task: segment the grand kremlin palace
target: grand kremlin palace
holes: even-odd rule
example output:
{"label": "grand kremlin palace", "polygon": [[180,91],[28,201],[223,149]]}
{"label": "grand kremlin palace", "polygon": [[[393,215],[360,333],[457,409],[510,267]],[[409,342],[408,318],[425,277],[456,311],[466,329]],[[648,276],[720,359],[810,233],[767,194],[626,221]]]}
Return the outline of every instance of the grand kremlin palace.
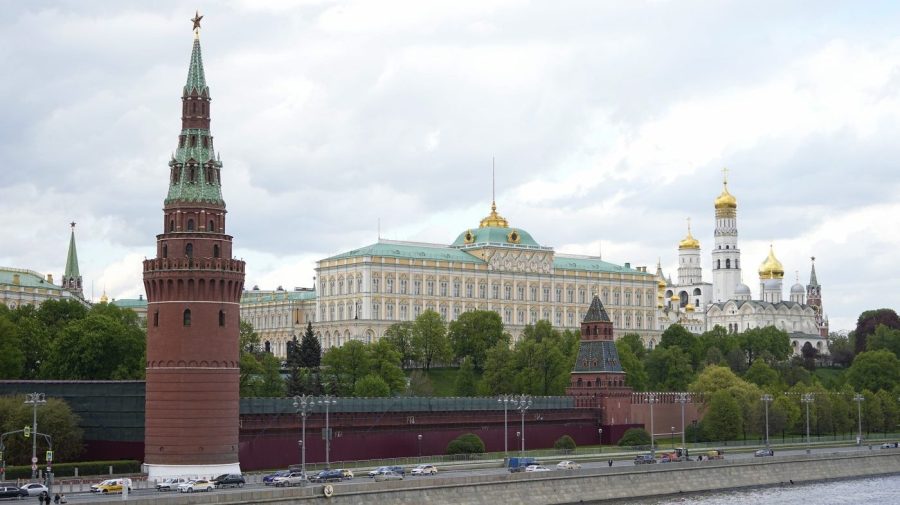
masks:
{"label": "grand kremlin palace", "polygon": [[317,261],[317,290],[245,291],[241,304],[241,317],[254,325],[266,349],[281,357],[285,356],[288,342],[295,336],[299,339],[310,321],[324,348],[339,346],[352,339],[371,342],[380,338],[391,324],[402,321],[412,321],[425,310],[435,310],[446,321],[456,320],[464,311],[492,310],[500,314],[506,329],[514,339],[520,338],[526,325],[547,319],[557,328],[577,331],[595,293],[599,295],[611,318],[617,337],[627,332],[637,333],[651,346],[660,338],[657,317],[659,280],[644,267],[622,266],[603,261],[598,257],[558,254],[551,247],[539,245],[527,231],[510,226],[492,204],[491,213],[481,221],[479,227],[463,231],[451,245],[385,240]]}

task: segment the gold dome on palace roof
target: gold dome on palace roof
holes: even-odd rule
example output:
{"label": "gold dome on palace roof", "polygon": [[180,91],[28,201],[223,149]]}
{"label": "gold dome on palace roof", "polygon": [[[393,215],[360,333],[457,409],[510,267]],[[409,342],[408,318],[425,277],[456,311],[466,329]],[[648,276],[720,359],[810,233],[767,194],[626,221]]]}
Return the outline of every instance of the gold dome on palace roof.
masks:
{"label": "gold dome on palace roof", "polygon": [[688,231],[686,237],[679,242],[679,249],[700,249],[700,243],[697,239],[692,236],[690,224],[690,219],[688,222]]}
{"label": "gold dome on palace roof", "polygon": [[496,212],[496,203],[492,201],[491,209],[491,213],[480,221],[480,228],[494,227],[499,228],[508,228],[509,226],[508,221]]}
{"label": "gold dome on palace roof", "polygon": [[695,308],[693,304],[689,303],[685,305],[685,310],[688,312],[694,312],[695,310]]}
{"label": "gold dome on palace roof", "polygon": [[760,266],[758,271],[760,279],[782,279],[784,276],[784,269],[782,264],[775,256],[773,246],[770,244],[770,250],[767,258]]}
{"label": "gold dome on palace roof", "polygon": [[100,299],[100,303],[108,303],[109,300],[104,289],[104,290]]}

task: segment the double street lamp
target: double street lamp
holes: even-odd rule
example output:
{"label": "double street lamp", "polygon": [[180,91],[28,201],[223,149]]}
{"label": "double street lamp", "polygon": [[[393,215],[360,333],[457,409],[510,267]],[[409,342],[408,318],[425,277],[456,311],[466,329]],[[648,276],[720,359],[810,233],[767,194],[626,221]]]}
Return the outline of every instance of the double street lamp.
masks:
{"label": "double street lamp", "polygon": [[525,424],[525,413],[532,405],[532,397],[529,395],[522,394],[515,399],[514,404],[521,414],[521,452],[524,456],[525,448],[525,432],[524,428]]}
{"label": "double street lamp", "polygon": [[331,431],[329,425],[329,407],[337,403],[337,401],[332,395],[323,395],[316,400],[317,405],[325,405],[325,429],[326,459],[326,469],[330,469],[330,449]]}
{"label": "double street lamp", "polygon": [[811,451],[810,446],[810,427],[809,410],[809,406],[814,400],[814,395],[811,393],[804,393],[801,398],[801,402],[806,405],[806,432],[807,446],[806,453],[810,454]]}
{"label": "double street lamp", "polygon": [[508,457],[508,410],[509,404],[513,402],[514,396],[509,394],[502,394],[498,399],[498,403],[503,403],[504,413],[504,454],[507,459]]}
{"label": "double street lamp", "polygon": [[299,442],[301,449],[301,471],[305,478],[306,475],[306,470],[305,466],[306,460],[306,455],[305,433],[307,413],[308,409],[314,405],[314,399],[312,396],[304,394],[304,395],[294,397],[293,405],[295,409],[301,416],[302,422],[301,439]]}
{"label": "double street lamp", "polygon": [[856,393],[852,399],[858,404],[858,428],[857,445],[859,446],[862,440],[861,423],[861,404],[865,399],[863,395]]}
{"label": "double street lamp", "polygon": [[37,460],[36,447],[36,443],[38,434],[37,427],[37,419],[36,414],[38,405],[46,404],[46,397],[44,393],[30,393],[26,395],[25,404],[29,404],[33,406],[33,416],[32,437],[32,479],[35,479],[37,474],[36,465]]}
{"label": "double street lamp", "polygon": [[655,458],[655,432],[654,425],[653,406],[658,400],[658,399],[655,393],[647,393],[647,401],[650,406],[650,418],[651,424],[650,428],[651,442],[651,456]]}
{"label": "double street lamp", "polygon": [[769,394],[765,394],[761,396],[761,401],[764,402],[765,410],[765,446],[768,450],[770,446],[769,437],[769,428],[768,407],[769,403],[773,401],[773,396]]}
{"label": "double street lamp", "polygon": [[685,437],[685,404],[689,401],[689,397],[687,393],[681,393],[677,395],[676,400],[681,406],[681,446],[685,453],[685,457],[687,457],[687,451]]}

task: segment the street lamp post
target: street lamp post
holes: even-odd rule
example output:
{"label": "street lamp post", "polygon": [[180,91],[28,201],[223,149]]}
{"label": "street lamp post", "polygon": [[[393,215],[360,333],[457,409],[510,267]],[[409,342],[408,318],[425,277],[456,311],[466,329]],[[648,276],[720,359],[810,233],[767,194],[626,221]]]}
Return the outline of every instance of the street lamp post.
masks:
{"label": "street lamp post", "polygon": [[532,396],[523,394],[514,399],[516,408],[520,411],[521,415],[521,454],[524,455],[525,449],[525,432],[524,428],[525,414],[532,404]]}
{"label": "street lamp post", "polygon": [[765,394],[761,396],[761,401],[765,402],[764,403],[765,409],[765,446],[768,450],[770,446],[769,435],[769,428],[768,407],[769,403],[773,401],[773,396],[769,394]]}
{"label": "street lamp post", "polygon": [[329,406],[337,403],[337,400],[333,397],[329,395],[323,395],[317,399],[317,404],[325,406],[325,431],[326,453],[326,469],[330,469],[330,449],[331,431],[329,425]]}
{"label": "street lamp post", "polygon": [[811,393],[806,393],[801,397],[801,401],[806,405],[806,432],[807,446],[806,453],[810,454],[811,451],[810,446],[810,427],[809,410],[809,406],[814,400],[814,395]]}
{"label": "street lamp post", "polygon": [[498,403],[503,403],[504,413],[504,454],[505,458],[508,458],[508,408],[509,404],[513,401],[514,395],[504,394],[499,396]]}
{"label": "street lamp post", "polygon": [[857,445],[859,446],[862,440],[861,423],[861,404],[865,399],[863,395],[858,393],[854,395],[853,399],[858,405],[858,428]]}
{"label": "street lamp post", "polygon": [[676,397],[676,401],[681,404],[681,435],[682,449],[684,452],[685,459],[688,455],[687,452],[685,436],[685,405],[688,401],[688,393],[681,393]]}
{"label": "street lamp post", "polygon": [[675,444],[674,435],[675,427],[673,426],[671,426],[670,437],[672,445],[672,449],[674,452],[675,448]]}
{"label": "street lamp post", "polygon": [[418,457],[421,462],[422,452],[422,441],[423,437],[422,434],[418,434],[417,438],[418,442]]}
{"label": "street lamp post", "polygon": [[36,465],[37,460],[36,451],[36,442],[38,434],[36,413],[38,405],[46,404],[46,398],[44,393],[30,393],[26,395],[25,404],[29,404],[33,406],[33,423],[31,437],[32,435],[32,479],[35,479],[37,474]]}
{"label": "street lamp post", "polygon": [[598,434],[600,442],[599,449],[599,453],[603,454],[602,453],[602,436],[603,430],[602,428],[598,428]]}
{"label": "street lamp post", "polygon": [[647,398],[648,403],[650,406],[650,417],[651,425],[650,429],[651,433],[651,456],[655,458],[655,432],[654,425],[653,406],[657,401],[657,397],[655,393],[648,393]]}
{"label": "street lamp post", "polygon": [[301,416],[302,423],[301,434],[301,439],[299,443],[301,450],[301,471],[305,479],[306,475],[306,470],[305,466],[306,460],[305,428],[306,426],[307,410],[314,405],[314,399],[312,396],[304,394],[304,395],[294,397],[293,406]]}

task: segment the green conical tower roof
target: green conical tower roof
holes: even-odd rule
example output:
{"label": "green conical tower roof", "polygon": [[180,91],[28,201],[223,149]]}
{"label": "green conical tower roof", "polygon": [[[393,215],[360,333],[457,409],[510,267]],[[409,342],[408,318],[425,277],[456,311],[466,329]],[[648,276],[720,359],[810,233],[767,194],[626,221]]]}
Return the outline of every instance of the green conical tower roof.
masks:
{"label": "green conical tower roof", "polygon": [[202,56],[199,36],[195,36],[193,46],[187,80],[184,89],[184,95],[190,95],[195,89],[199,95],[209,94],[209,90],[206,83],[204,70],[202,60]]}
{"label": "green conical tower roof", "polygon": [[71,224],[72,229],[71,230],[70,240],[64,276],[67,279],[80,277],[77,253],[74,232],[75,223],[73,221]]}

